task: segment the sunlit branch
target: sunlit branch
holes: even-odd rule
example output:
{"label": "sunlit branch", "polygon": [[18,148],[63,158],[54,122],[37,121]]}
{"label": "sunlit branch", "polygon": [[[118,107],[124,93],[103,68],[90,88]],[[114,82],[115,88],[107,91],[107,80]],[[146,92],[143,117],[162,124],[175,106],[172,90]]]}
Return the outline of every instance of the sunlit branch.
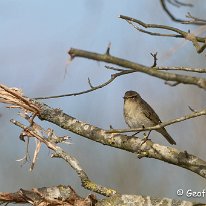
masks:
{"label": "sunlit branch", "polygon": [[166,72],[164,71],[160,71],[157,69],[149,67],[139,64],[132,62],[128,60],[122,59],[111,55],[95,53],[93,52],[82,50],[71,48],[69,52],[68,52],[72,60],[73,58],[78,57],[84,58],[105,62],[117,65],[122,67],[131,69],[140,72],[168,81],[172,81],[184,84],[189,84],[198,86],[198,87],[206,89],[206,79],[197,77],[190,76],[178,74]]}

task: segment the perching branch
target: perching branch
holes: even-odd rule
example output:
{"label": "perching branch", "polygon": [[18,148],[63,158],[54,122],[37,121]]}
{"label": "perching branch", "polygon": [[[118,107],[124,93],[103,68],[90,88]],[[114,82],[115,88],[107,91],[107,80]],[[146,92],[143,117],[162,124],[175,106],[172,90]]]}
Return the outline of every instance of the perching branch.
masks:
{"label": "perching branch", "polygon": [[114,64],[140,72],[168,81],[172,81],[184,84],[189,84],[198,86],[198,87],[206,89],[206,79],[204,78],[195,77],[191,76],[183,75],[172,73],[160,71],[156,69],[132,62],[128,60],[123,59],[109,55],[90,52],[88,51],[71,48],[69,52],[68,52],[71,57],[71,59],[75,59],[73,58],[78,57],[86,58],[98,61],[101,61],[109,63]]}
{"label": "perching branch", "polygon": [[169,125],[173,125],[172,124],[180,122],[193,118],[204,115],[206,115],[206,108],[205,110],[197,111],[195,111],[192,113],[179,118],[173,119],[175,120],[170,120],[166,122],[161,123],[155,126],[149,127],[140,128],[126,129],[115,129],[109,130],[106,132],[111,133],[118,133],[133,132],[150,131],[159,129],[160,128],[165,127]]}

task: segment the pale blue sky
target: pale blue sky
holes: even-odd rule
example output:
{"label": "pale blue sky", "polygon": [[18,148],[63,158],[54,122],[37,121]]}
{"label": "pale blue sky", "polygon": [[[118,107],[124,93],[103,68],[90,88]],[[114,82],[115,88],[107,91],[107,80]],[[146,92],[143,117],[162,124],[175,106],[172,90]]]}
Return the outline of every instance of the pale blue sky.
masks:
{"label": "pale blue sky", "polygon": [[[184,40],[153,37],[137,32],[124,21],[118,18],[119,14],[127,15],[144,21],[148,23],[166,24],[187,30],[190,26],[176,24],[170,20],[160,7],[159,1],[155,0],[136,1],[116,0],[112,1],[104,0],[48,1],[0,0],[0,61],[1,69],[0,82],[9,86],[22,88],[25,94],[30,97],[68,93],[84,90],[88,88],[87,78],[89,77],[94,85],[106,81],[110,76],[112,72],[105,69],[104,64],[78,58],[68,65],[68,51],[71,47],[104,53],[109,42],[113,43],[110,54],[137,62],[141,64],[152,65],[153,61],[150,52],[159,52],[159,65],[189,66],[204,66],[204,55],[197,55],[190,43],[184,43]],[[96,182],[126,193],[173,197],[178,198],[175,194],[176,189],[180,187],[203,189],[202,178],[190,172],[156,160],[138,159],[134,155],[115,149],[106,147],[69,133],[72,139],[73,145],[63,147],[78,158],[90,177]],[[109,86],[95,92],[79,96],[45,101],[50,105],[61,109],[79,119],[103,128],[108,128],[111,123],[116,128],[126,127],[122,114],[123,95],[126,90],[136,90],[155,108],[162,120],[168,120],[189,113],[188,105],[198,108],[204,107],[204,92],[193,86],[179,86],[175,88],[164,85],[164,81],[142,74],[138,73],[118,79]],[[3,115],[0,119],[1,123],[0,154],[0,191],[14,191],[20,188],[26,188],[57,185],[58,184],[69,184],[82,195],[90,193],[81,188],[77,175],[61,160],[50,160],[48,150],[43,148],[36,167],[32,173],[28,172],[29,165],[22,167],[15,160],[24,156],[25,143],[19,141],[18,135],[21,130],[10,124],[9,119],[16,118],[16,111],[5,110],[4,106],[0,104],[0,111]],[[177,142],[177,148],[205,157],[205,147],[200,147],[196,140],[198,132],[202,133],[199,126],[206,122],[202,121],[190,121],[168,128],[168,130]],[[181,18],[189,10],[184,8],[181,9],[170,7]],[[69,134],[51,124],[41,123],[47,127],[52,127],[61,135]],[[161,136],[154,133],[154,140],[163,144],[168,144]],[[198,13],[198,7],[191,11]],[[68,70],[65,78],[65,69]],[[31,145],[31,156],[33,150]]]}

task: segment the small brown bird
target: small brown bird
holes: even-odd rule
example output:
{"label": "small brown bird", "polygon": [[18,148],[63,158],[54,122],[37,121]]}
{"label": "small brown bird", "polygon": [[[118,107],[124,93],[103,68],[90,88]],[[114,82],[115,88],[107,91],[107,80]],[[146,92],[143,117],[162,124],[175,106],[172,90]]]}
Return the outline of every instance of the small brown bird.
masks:
{"label": "small brown bird", "polygon": [[[150,127],[153,126],[157,125],[162,122],[161,121],[159,117],[148,103],[142,99],[140,95],[137,92],[133,91],[127,91],[124,96],[124,115],[125,121],[130,128]],[[176,144],[176,143],[168,133],[165,128],[161,128],[156,130],[158,132],[162,134],[167,140],[170,144]]]}

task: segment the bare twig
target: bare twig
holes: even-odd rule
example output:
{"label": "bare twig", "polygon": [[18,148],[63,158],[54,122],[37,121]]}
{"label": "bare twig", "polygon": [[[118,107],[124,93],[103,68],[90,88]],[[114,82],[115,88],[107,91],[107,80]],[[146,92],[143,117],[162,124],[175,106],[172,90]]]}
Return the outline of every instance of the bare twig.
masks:
{"label": "bare twig", "polygon": [[111,41],[108,45],[108,46],[106,50],[106,54],[109,55],[110,55],[111,43]]}
{"label": "bare twig", "polygon": [[31,165],[30,170],[31,172],[34,168],[35,163],[37,159],[41,146],[41,142],[40,141],[36,141],[36,150],[35,148],[33,159]]}
{"label": "bare twig", "polygon": [[157,52],[155,53],[150,53],[151,55],[154,59],[153,65],[151,67],[153,68],[157,66],[157,59],[158,61],[157,56]]}
{"label": "bare twig", "polygon": [[124,71],[125,71],[125,69],[121,69],[119,68],[106,65],[105,68],[112,70],[121,72]]}
{"label": "bare twig", "polygon": [[[127,16],[121,15],[120,14],[120,18],[125,20],[130,24],[136,29],[141,32],[143,32],[149,34],[149,35],[162,36],[183,38],[187,40],[192,42],[197,52],[200,53],[206,48],[206,42],[205,38],[200,37],[193,35],[195,34],[190,33],[190,31],[186,32],[182,30],[172,27],[164,25],[152,24],[147,24],[141,21]],[[139,28],[140,27],[135,26],[132,22],[136,23],[144,27],[145,28],[161,29],[171,31],[176,33],[178,34],[165,34],[150,32],[144,30]],[[199,45],[199,43],[204,43],[201,45]]]}
{"label": "bare twig", "polygon": [[[132,20],[129,20],[125,19],[127,22],[128,23],[132,25],[135,29],[143,33],[145,33],[153,36],[157,36],[170,37],[183,38],[183,37],[182,35],[172,34],[165,34],[157,32],[152,32],[142,29],[133,23]],[[122,18],[122,15],[120,15],[120,18]]]}
{"label": "bare twig", "polygon": [[118,77],[124,75],[136,72],[137,71],[126,70],[122,70],[122,71],[118,73],[112,74],[110,79],[104,83],[97,86],[93,86],[91,83],[89,78],[88,77],[88,81],[90,88],[90,89],[83,91],[75,93],[65,94],[52,96],[44,97],[39,97],[33,98],[37,100],[42,99],[60,98],[62,97],[75,96],[91,92],[102,88],[108,85],[112,82]]}
{"label": "bare twig", "polygon": [[191,24],[189,23],[200,24],[205,25],[206,24],[206,20],[195,17],[190,14],[190,12],[188,12],[186,16],[188,18],[192,20],[183,22],[185,24]]}
{"label": "bare twig", "polygon": [[174,6],[178,7],[178,8],[182,6],[184,6],[187,7],[185,6],[189,7],[193,7],[193,4],[181,2],[177,0],[168,0],[166,1]]}
{"label": "bare twig", "polygon": [[109,130],[106,132],[111,133],[117,133],[134,132],[147,131],[156,130],[160,128],[165,127],[172,124],[180,122],[193,118],[204,115],[206,115],[206,108],[205,110],[197,111],[194,112],[190,114],[186,115],[182,117],[177,118],[173,120],[171,120],[161,123],[158,125],[150,127],[139,128],[129,129],[122,129],[118,130],[118,129],[113,130]]}
{"label": "bare twig", "polygon": [[202,73],[206,73],[206,69],[204,68],[198,68],[184,67],[179,66],[181,67],[173,67],[175,66],[171,67],[163,66],[157,66],[159,67],[155,67],[155,69],[169,71],[173,71],[171,70],[178,71],[184,71],[191,72]]}
{"label": "bare twig", "polygon": [[118,65],[122,67],[128,68],[133,70],[131,72],[137,71],[148,74],[149,75],[168,81],[172,81],[184,84],[189,84],[198,86],[198,87],[206,89],[206,79],[204,78],[195,77],[191,76],[183,75],[172,73],[160,71],[154,68],[149,67],[139,64],[123,59],[110,55],[94,53],[92,52],[71,48],[69,52],[68,52],[72,59],[76,57],[79,57],[91,59],[98,61],[101,61]]}
{"label": "bare twig", "polygon": [[91,83],[91,81],[89,77],[88,79],[88,83],[91,89],[95,88],[94,87]]}
{"label": "bare twig", "polygon": [[[182,38],[188,33],[186,32],[185,32],[179,29],[165,25],[153,24],[147,24],[139,20],[128,16],[121,15],[118,17],[127,21],[127,22],[130,21],[128,22],[133,22],[138,24],[145,28],[153,28],[158,29],[156,28],[170,31],[177,33],[179,35],[170,35],[173,37],[178,37]],[[201,41],[204,42],[204,40]]]}
{"label": "bare twig", "polygon": [[[163,9],[168,15],[172,20],[180,23],[186,24],[201,25],[205,25],[205,22],[203,21],[189,21],[176,18],[169,10],[167,7],[166,3],[164,2],[167,0],[160,0],[161,5]],[[190,4],[186,4],[176,0],[175,3],[177,4],[172,4],[179,7],[180,6],[187,6],[191,7],[194,5]]]}

